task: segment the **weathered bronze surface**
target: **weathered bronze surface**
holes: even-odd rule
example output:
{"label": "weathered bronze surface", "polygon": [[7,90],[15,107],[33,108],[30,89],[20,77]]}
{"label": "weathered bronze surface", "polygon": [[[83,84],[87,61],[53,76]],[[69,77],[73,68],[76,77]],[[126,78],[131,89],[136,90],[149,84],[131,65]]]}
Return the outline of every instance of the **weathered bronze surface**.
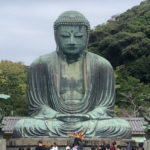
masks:
{"label": "weathered bronze surface", "polygon": [[[1,122],[2,122],[3,116],[2,112],[2,108],[0,108],[0,139],[4,138],[3,137],[2,129],[3,125]],[[6,99],[10,98],[10,96],[5,94],[0,94],[0,101],[4,99]]]}
{"label": "weathered bronze surface", "polygon": [[57,46],[57,50],[54,52],[40,57],[33,62],[29,69],[27,90],[28,96],[28,103],[31,116],[27,119],[20,120],[16,125],[14,131],[14,137],[58,137],[56,136],[67,137],[69,133],[72,133],[82,131],[86,137],[121,138],[131,138],[131,129],[127,121],[117,118],[113,118],[114,113],[115,93],[115,86],[114,73],[112,67],[108,61],[104,58],[95,54],[88,52],[87,48],[90,26],[88,21],[81,13],[74,11],[68,11],[61,14],[54,24],[54,30]]}

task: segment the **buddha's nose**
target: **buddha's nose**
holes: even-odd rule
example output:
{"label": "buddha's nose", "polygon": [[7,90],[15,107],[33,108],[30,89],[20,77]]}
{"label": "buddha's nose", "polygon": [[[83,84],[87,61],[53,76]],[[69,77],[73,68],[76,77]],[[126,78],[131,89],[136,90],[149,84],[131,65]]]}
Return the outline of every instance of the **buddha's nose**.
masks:
{"label": "buddha's nose", "polygon": [[70,38],[69,45],[74,46],[76,43],[74,36],[75,35],[71,35]]}

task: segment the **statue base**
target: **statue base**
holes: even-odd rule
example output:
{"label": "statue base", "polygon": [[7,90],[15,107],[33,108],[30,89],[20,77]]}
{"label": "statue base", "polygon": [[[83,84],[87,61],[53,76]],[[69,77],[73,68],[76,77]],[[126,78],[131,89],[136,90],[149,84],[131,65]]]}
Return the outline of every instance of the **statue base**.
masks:
{"label": "statue base", "polygon": [[[74,138],[12,138],[14,139],[9,139],[7,142],[7,150],[12,150],[13,147],[13,150],[18,150],[20,148],[24,148],[26,150],[27,148],[31,148],[31,150],[34,150],[39,140],[42,140],[44,146],[45,145],[48,143],[50,143],[52,146],[54,142],[56,142],[59,148],[59,150],[64,150],[66,146],[72,146],[73,142],[74,142]],[[136,146],[136,144],[134,140],[128,139],[111,139],[95,138],[84,138],[83,141],[83,149],[86,150],[91,150],[92,147],[95,147],[102,144],[103,140],[104,142],[105,140],[106,144],[110,144],[110,146],[113,141],[116,141],[117,145],[122,145],[120,146],[125,147],[127,146],[127,142],[129,142],[132,144],[130,145]]]}
{"label": "statue base", "polygon": [[4,139],[0,139],[0,150],[6,150],[6,140]]}

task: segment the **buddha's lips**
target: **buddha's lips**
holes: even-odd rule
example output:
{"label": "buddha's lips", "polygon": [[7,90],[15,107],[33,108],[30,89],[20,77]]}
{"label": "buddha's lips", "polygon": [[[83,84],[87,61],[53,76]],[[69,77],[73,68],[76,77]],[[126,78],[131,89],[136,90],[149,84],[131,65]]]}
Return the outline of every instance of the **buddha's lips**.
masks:
{"label": "buddha's lips", "polygon": [[73,50],[77,48],[78,47],[70,46],[66,48],[69,48],[67,49]]}

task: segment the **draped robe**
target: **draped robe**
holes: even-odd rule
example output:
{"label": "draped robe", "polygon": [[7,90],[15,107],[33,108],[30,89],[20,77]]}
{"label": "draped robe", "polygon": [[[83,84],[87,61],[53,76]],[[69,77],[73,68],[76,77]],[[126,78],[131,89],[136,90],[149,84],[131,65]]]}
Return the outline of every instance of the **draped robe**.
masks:
{"label": "draped robe", "polygon": [[[60,79],[61,81],[60,72],[61,68],[60,65],[61,61],[61,57],[57,52],[53,52],[53,53],[39,57],[38,59],[33,62],[29,70],[28,77],[28,84],[27,88],[28,100],[28,104],[31,115],[30,118],[20,120],[16,125],[14,131],[14,137],[22,137],[59,136],[66,137],[70,133],[79,131],[83,131],[85,136],[90,137],[106,137],[131,138],[131,129],[128,123],[124,120],[117,118],[112,118],[114,113],[115,95],[115,84],[114,73],[112,67],[108,61],[102,57],[89,52],[82,56],[83,62],[84,93],[83,99],[79,103],[69,104],[65,104],[60,94]],[[89,116],[88,120],[85,115]],[[59,116],[59,119],[56,117]]]}

